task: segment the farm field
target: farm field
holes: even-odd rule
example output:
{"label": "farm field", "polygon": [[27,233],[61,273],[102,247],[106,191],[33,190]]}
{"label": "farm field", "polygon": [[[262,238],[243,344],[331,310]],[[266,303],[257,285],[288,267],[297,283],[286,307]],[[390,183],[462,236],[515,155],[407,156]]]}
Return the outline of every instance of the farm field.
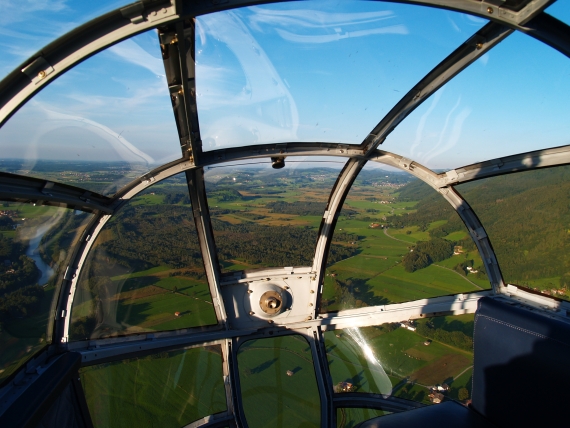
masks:
{"label": "farm field", "polygon": [[[324,333],[329,367],[334,384],[345,382],[351,383],[355,392],[390,394],[403,398],[428,403],[429,387],[446,383],[451,387],[447,394],[449,398],[458,399],[458,390],[464,388],[471,390],[470,380],[473,354],[469,346],[472,335],[473,315],[464,315],[418,320],[419,324],[429,322],[430,331],[462,332],[466,346],[460,349],[457,343],[450,343],[447,335],[442,335],[442,340],[430,339],[415,331],[408,330],[395,324],[357,329],[347,329]],[[427,339],[430,345],[425,345]]]}
{"label": "farm field", "polygon": [[310,347],[306,340],[299,336],[294,335],[274,338],[253,340],[245,342],[238,351],[238,363],[240,378],[240,384],[244,410],[249,427],[316,427],[320,426],[320,398],[317,386]]}
{"label": "farm field", "polygon": [[226,400],[223,379],[221,350],[218,345],[202,348],[165,352],[148,356],[80,368],[80,377],[91,416],[95,425],[113,428],[132,427],[180,427],[208,415],[226,411]]}

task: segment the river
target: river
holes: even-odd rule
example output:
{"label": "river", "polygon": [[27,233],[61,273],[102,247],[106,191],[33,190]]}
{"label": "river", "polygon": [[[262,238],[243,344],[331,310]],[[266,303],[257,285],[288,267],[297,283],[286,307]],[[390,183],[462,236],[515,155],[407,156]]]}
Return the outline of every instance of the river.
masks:
{"label": "river", "polygon": [[45,286],[50,278],[54,272],[52,268],[41,259],[39,252],[39,247],[41,240],[45,234],[47,232],[54,226],[54,222],[49,222],[39,227],[35,232],[35,235],[29,240],[29,244],[26,255],[35,261],[36,266],[41,272],[41,276],[38,281],[38,285]]}

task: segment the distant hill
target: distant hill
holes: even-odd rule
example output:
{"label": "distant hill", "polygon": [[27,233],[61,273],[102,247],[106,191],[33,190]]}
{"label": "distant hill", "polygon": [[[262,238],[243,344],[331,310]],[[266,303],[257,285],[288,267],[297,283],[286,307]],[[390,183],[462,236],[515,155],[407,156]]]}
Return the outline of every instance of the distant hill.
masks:
{"label": "distant hill", "polygon": [[[570,274],[570,166],[563,166],[495,177],[458,185],[456,189],[468,202],[481,221],[487,232],[497,256],[505,281],[521,285],[536,286],[536,281],[552,278],[552,286],[565,285]],[[400,201],[418,201],[414,208],[418,212],[389,218],[393,225],[417,225],[425,228],[432,222],[438,220],[448,220],[447,224],[441,227],[448,233],[454,230],[460,230],[464,227],[447,201],[426,184],[417,179],[400,189],[399,196]]]}

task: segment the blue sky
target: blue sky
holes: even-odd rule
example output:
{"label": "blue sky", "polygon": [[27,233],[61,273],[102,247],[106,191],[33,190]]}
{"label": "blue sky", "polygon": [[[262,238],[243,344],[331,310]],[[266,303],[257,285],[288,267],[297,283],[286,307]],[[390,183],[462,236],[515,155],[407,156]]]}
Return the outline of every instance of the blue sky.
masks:
{"label": "blue sky", "polygon": [[[431,69],[484,24],[485,20],[443,10],[388,3],[370,2],[305,2],[274,4],[217,13],[197,18],[197,88],[200,125],[205,150],[243,145],[293,141],[360,143],[392,106]],[[567,101],[570,97],[570,60],[526,36],[516,34],[490,52],[429,99],[390,135],[382,148],[411,158],[432,168],[452,168],[495,157],[570,143]],[[135,163],[157,164],[180,157],[180,150],[155,31],[150,31],[95,55],[55,81],[23,108],[0,130],[0,143],[5,157],[23,157],[29,160],[44,159],[124,160]],[[83,22],[127,2],[39,1],[4,0],[0,5],[0,74],[5,75],[44,45]],[[556,4],[551,7],[553,14],[568,23],[568,9]]]}

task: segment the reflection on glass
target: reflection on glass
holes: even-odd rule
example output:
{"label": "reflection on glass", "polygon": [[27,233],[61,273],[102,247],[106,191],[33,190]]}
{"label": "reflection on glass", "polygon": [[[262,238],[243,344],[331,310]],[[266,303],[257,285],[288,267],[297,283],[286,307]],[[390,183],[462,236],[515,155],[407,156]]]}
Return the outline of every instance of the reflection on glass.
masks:
{"label": "reflection on glass", "polygon": [[402,172],[389,172],[368,164],[361,172],[348,194],[338,220],[332,242],[354,250],[353,257],[331,258],[334,248],[330,250],[322,297],[322,311],[327,312],[366,306],[374,306],[479,290],[490,287],[480,256],[464,224],[450,204],[428,185]]}
{"label": "reflection on glass", "polygon": [[568,257],[570,250],[570,214],[568,210],[570,203],[570,166],[563,166],[554,168],[530,171],[490,178],[460,185],[456,187],[478,216],[493,246],[505,282],[528,287],[545,294],[570,300],[570,261]]}
{"label": "reflection on glass", "polygon": [[362,408],[337,408],[337,428],[352,428],[356,426],[362,422],[378,417],[389,414],[391,413],[379,410]]}
{"label": "reflection on glass", "polygon": [[397,153],[433,169],[450,169],[504,156],[569,144],[570,125],[567,119],[567,101],[570,96],[570,81],[567,77],[570,72],[570,64],[568,58],[546,45],[519,32],[515,32],[454,78],[408,116],[382,144],[383,149]]}
{"label": "reflection on glass", "polygon": [[0,130],[0,146],[2,150],[1,171],[36,177],[78,186],[104,194],[113,194],[121,187],[159,164],[182,157],[156,33],[152,31],[124,41],[88,59],[52,83],[13,116]]}
{"label": "reflection on glass", "polygon": [[320,402],[310,347],[306,340],[299,336],[285,336],[281,337],[248,341],[239,348],[238,355],[238,361],[241,391],[244,411],[248,424],[251,428],[266,427],[320,426]]}
{"label": "reflection on glass", "polygon": [[0,383],[21,366],[37,352],[51,342],[52,323],[61,278],[68,262],[70,252],[80,237],[84,228],[92,216],[81,212],[52,207],[3,202],[0,211]]}
{"label": "reflection on glass", "polygon": [[[319,226],[333,185],[345,161],[339,159],[321,158],[317,161],[288,157],[283,169],[271,169],[270,159],[262,160],[257,164],[235,165],[209,168],[205,174],[207,195],[221,268],[226,271],[279,266],[305,266],[312,265]],[[351,255],[348,248],[334,246],[335,250],[347,257]]]}
{"label": "reflection on glass", "polygon": [[464,402],[470,398],[473,351],[473,337],[474,315],[462,315],[430,318],[411,321],[405,320],[400,323],[386,323],[379,326],[331,331],[324,334],[328,361],[335,392],[357,392],[378,393],[431,404],[436,404],[446,399],[452,399]]}
{"label": "reflection on glass", "polygon": [[293,1],[219,12],[197,17],[196,54],[196,82],[201,134],[205,150],[256,144],[296,141],[330,141],[342,143],[361,143],[393,105],[427,73],[469,37],[485,24],[485,20],[443,10],[391,3],[348,1],[331,3],[316,1],[297,2]]}
{"label": "reflection on glass", "polygon": [[79,278],[72,309],[72,322],[69,333],[72,340],[76,340],[161,330],[170,330],[216,324],[216,319],[205,274],[184,174],[179,174],[150,188],[131,200],[108,222],[98,236],[90,251]]}
{"label": "reflection on glass", "polygon": [[81,368],[80,377],[90,413],[95,427],[125,428],[130,427],[180,427],[208,415],[226,411],[226,400],[223,378],[221,350],[219,346],[205,347],[173,351]]}
{"label": "reflection on glass", "polygon": [[128,0],[99,0],[95,2],[85,2],[81,0],[68,0],[64,2],[29,2],[23,8],[21,3],[5,1],[0,5],[3,16],[1,23],[3,30],[4,47],[0,59],[0,79],[2,79],[15,68],[21,64],[44,46],[76,27],[96,17],[130,3]]}

